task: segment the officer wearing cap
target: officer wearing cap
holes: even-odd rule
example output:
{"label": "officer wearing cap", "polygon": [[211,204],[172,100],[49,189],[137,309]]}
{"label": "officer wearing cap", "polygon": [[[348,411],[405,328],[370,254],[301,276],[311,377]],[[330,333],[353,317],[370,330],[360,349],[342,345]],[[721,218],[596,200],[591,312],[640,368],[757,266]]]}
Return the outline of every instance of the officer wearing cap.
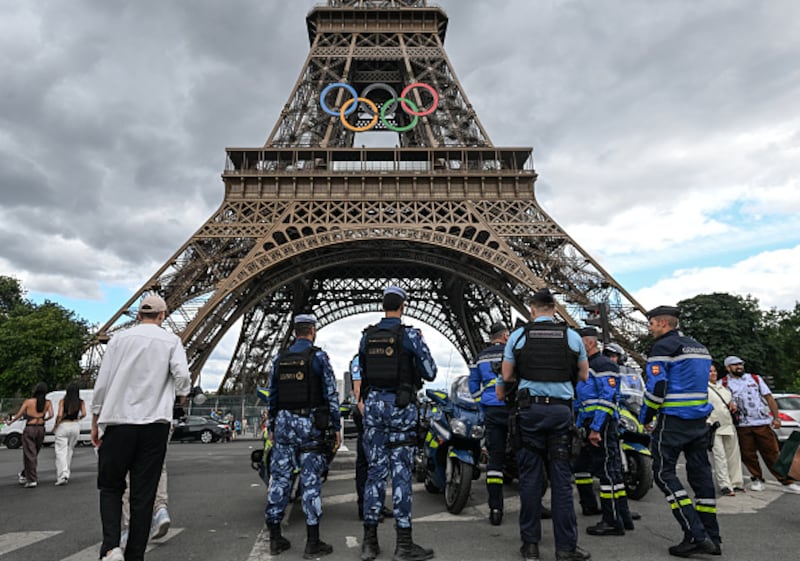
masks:
{"label": "officer wearing cap", "polygon": [[[694,554],[721,554],[720,537],[716,513],[715,491],[707,451],[708,440],[706,419],[713,407],[708,401],[708,375],[712,359],[705,346],[678,331],[679,309],[671,306],[660,306],[648,312],[649,330],[655,339],[646,366],[646,388],[641,420],[647,425],[655,418],[652,446],[654,480],[665,495],[673,513],[684,533],[682,542],[668,549],[673,556],[688,557]],[[685,456],[687,479],[695,494],[694,504],[676,473],[676,464],[681,451]]]}
{"label": "officer wearing cap", "polygon": [[417,439],[418,409],[416,403],[416,391],[421,388],[422,380],[434,381],[437,370],[429,349],[418,329],[402,325],[401,320],[408,293],[399,286],[390,286],[384,290],[382,305],[385,316],[380,322],[365,329],[359,347],[359,361],[361,372],[360,406],[364,416],[364,447],[369,464],[364,496],[364,534],[361,557],[362,561],[370,561],[376,558],[380,551],[377,534],[377,527],[385,497],[387,477],[391,471],[393,503],[397,537],[394,559],[398,561],[423,561],[434,556],[433,550],[416,545],[412,540],[411,515],[413,458]]}
{"label": "officer wearing cap", "polygon": [[501,322],[496,322],[490,328],[490,345],[477,355],[474,361],[469,367],[469,389],[473,396],[479,403],[483,414],[486,431],[486,445],[488,453],[486,480],[490,513],[489,517],[491,525],[500,525],[503,517],[503,471],[508,433],[508,410],[504,401],[497,398],[495,385],[502,376],[501,366],[504,348],[509,335],[509,329]]}
{"label": "officer wearing cap", "polygon": [[327,436],[332,429],[335,435],[335,449],[341,444],[339,401],[334,374],[327,353],[313,345],[316,334],[316,318],[310,314],[299,314],[294,319],[295,341],[275,358],[269,378],[269,414],[271,438],[274,442],[270,467],[270,477],[265,515],[270,534],[270,555],[277,555],[290,548],[290,542],[282,536],[280,525],[290,498],[293,471],[299,468],[302,493],[302,506],[306,519],[307,539],[303,557],[310,558],[330,554],[334,548],[319,539],[319,521],[321,517],[321,485],[326,466]]}
{"label": "officer wearing cap", "polygon": [[[571,435],[573,420],[572,404],[574,382],[588,379],[588,364],[585,348],[578,333],[562,323],[555,323],[555,299],[546,287],[532,295],[530,311],[534,319],[511,334],[505,346],[502,367],[503,384],[516,379],[518,383],[517,413],[521,445],[517,453],[520,476],[520,495],[521,507],[519,518],[522,543],[521,552],[525,561],[537,561],[539,557],[538,545],[541,539],[540,512],[546,461],[551,484],[551,509],[557,561],[582,561],[590,558],[590,554],[577,546],[577,526],[572,497],[572,471],[570,463]],[[497,394],[500,399],[505,399],[505,385],[498,385]]]}
{"label": "officer wearing cap", "polygon": [[619,372],[617,364],[601,353],[599,348],[596,328],[586,327],[579,331],[588,354],[589,376],[586,381],[579,381],[576,388],[577,425],[586,430],[588,443],[583,448],[579,457],[574,464],[576,484],[584,514],[592,514],[598,511],[592,485],[592,473],[600,479],[601,522],[587,528],[587,534],[599,536],[624,535],[626,530],[634,530],[633,518],[628,506],[625,483],[623,478],[618,435],[618,418]]}

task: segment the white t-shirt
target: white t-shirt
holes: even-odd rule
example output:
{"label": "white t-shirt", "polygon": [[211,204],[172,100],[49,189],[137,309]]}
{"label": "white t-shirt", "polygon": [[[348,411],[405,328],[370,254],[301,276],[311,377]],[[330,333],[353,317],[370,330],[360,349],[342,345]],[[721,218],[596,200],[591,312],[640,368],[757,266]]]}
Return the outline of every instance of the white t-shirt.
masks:
{"label": "white t-shirt", "polygon": [[156,422],[169,423],[172,419],[173,407],[176,396],[184,396],[189,394],[191,383],[185,351],[179,337],[154,324],[145,323],[135,326],[112,337],[105,352],[95,385],[91,410],[93,414],[98,414],[98,425],[102,428],[110,424],[148,424]]}
{"label": "white t-shirt", "polygon": [[770,395],[771,391],[760,375],[757,381],[749,372],[740,377],[728,374],[724,383],[731,391],[741,416],[740,426],[761,426],[770,424],[772,420],[768,407],[763,396]]}

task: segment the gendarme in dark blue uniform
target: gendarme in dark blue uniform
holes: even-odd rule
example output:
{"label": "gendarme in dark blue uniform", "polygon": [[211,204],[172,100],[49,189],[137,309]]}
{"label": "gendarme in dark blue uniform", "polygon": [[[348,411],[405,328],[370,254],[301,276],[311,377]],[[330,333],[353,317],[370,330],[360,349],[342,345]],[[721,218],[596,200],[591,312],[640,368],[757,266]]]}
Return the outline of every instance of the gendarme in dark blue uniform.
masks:
{"label": "gendarme in dark blue uniform", "polygon": [[[540,512],[546,464],[551,483],[551,509],[557,561],[584,561],[591,555],[577,546],[577,526],[572,497],[572,472],[570,460],[571,447],[573,382],[578,379],[585,380],[589,374],[584,346],[579,335],[564,324],[554,322],[555,301],[549,290],[543,289],[532,295],[531,310],[535,320],[511,334],[505,348],[502,370],[504,384],[516,378],[519,388],[517,401],[520,444],[517,454],[521,508],[519,518],[522,547],[520,551],[526,561],[539,559],[538,545],[541,540]],[[498,387],[498,397],[505,398],[505,386]]]}
{"label": "gendarme in dark blue uniform", "polygon": [[[705,346],[677,331],[679,310],[673,307],[661,306],[648,312],[650,332],[656,339],[650,352],[646,369],[646,383],[645,402],[641,414],[642,421],[647,424],[656,416],[652,445],[654,480],[665,494],[673,514],[684,532],[683,542],[668,549],[671,555],[687,557],[693,554],[720,554],[721,542],[716,514],[715,492],[707,450],[707,426],[705,421],[713,406],[708,401],[708,380],[711,358]],[[681,451],[685,455],[687,479],[695,494],[694,504],[676,473],[676,464]]]}

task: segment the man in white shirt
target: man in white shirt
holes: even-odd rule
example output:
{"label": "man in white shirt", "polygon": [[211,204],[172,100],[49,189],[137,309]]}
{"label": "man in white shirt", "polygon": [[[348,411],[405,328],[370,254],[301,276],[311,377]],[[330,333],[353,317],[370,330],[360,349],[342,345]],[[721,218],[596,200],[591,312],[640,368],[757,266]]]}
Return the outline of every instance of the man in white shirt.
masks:
{"label": "man in white shirt", "polygon": [[777,404],[768,386],[760,376],[744,372],[744,360],[735,356],[727,356],[724,362],[728,375],[723,383],[731,392],[741,417],[737,430],[742,459],[751,475],[751,491],[764,491],[764,479],[758,456],[759,452],[770,471],[788,492],[800,493],[800,484],[775,472],[773,467],[780,454],[777,437],[770,427],[780,428],[781,423]]}
{"label": "man in white shirt", "polygon": [[[184,398],[189,395],[191,382],[185,351],[179,337],[160,328],[167,314],[166,302],[160,296],[150,295],[141,300],[138,315],[139,325],[115,335],[108,344],[94,388],[91,439],[98,452],[98,482],[103,538],[100,554],[107,561],[142,561],[150,530],[154,501],[164,459],[176,395]],[[122,497],[126,487],[125,476],[130,473],[131,513],[128,540],[124,557],[119,545],[122,510]]]}

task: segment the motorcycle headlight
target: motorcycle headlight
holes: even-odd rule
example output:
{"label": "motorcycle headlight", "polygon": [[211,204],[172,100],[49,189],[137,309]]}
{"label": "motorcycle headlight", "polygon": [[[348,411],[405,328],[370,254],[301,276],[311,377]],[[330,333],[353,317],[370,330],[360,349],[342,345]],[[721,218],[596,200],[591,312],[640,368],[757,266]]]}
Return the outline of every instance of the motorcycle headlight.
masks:
{"label": "motorcycle headlight", "polygon": [[638,432],[638,429],[635,422],[629,418],[624,416],[620,416],[619,422],[622,428],[627,431],[635,433]]}
{"label": "motorcycle headlight", "polygon": [[477,425],[473,426],[470,432],[470,437],[473,439],[479,439],[483,437],[485,431],[484,426],[480,425]]}
{"label": "motorcycle headlight", "polygon": [[466,437],[467,433],[467,427],[465,423],[461,420],[456,418],[452,418],[449,423],[451,429],[454,434],[464,437]]}

